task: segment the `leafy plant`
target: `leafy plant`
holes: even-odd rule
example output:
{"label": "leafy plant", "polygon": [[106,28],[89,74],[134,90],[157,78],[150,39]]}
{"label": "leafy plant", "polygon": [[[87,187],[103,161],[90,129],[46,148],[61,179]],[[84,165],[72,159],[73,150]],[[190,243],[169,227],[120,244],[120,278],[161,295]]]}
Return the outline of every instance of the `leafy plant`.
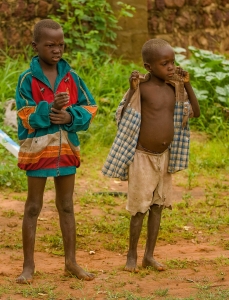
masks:
{"label": "leafy plant", "polygon": [[107,55],[112,50],[116,49],[114,42],[117,35],[117,30],[121,29],[117,22],[122,16],[127,17],[132,17],[135,10],[133,7],[122,2],[117,2],[117,4],[120,8],[116,16],[110,5],[106,0],[96,0],[98,1],[90,0],[58,0],[60,7],[58,10],[59,14],[57,15],[51,15],[50,17],[62,25],[63,30],[65,34],[65,40],[67,47],[67,51],[71,53],[74,56],[77,52],[81,52],[89,56],[96,58]]}
{"label": "leafy plant", "polygon": [[175,48],[176,54],[177,52],[176,59],[177,63],[179,64],[191,74],[191,81],[200,104],[201,112],[200,118],[191,120],[192,124],[195,124],[198,129],[205,131],[215,137],[219,136],[221,133],[228,135],[229,123],[228,125],[229,111],[229,60],[226,59],[224,55],[215,54],[210,51],[198,49],[192,46],[189,47],[190,57],[188,60],[185,54],[181,54],[186,52],[186,50],[182,48]]}

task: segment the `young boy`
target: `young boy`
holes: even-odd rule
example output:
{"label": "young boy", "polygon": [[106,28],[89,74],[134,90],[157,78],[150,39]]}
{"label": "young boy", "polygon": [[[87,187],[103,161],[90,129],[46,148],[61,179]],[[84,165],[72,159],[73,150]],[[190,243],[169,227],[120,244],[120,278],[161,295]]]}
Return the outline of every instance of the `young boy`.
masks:
{"label": "young boy", "polygon": [[34,250],[37,219],[42,208],[44,191],[47,177],[54,177],[56,196],[56,202],[63,239],[65,255],[65,271],[83,280],[92,280],[95,276],[83,270],[76,262],[75,255],[76,232],[73,203],[73,195],[76,169],[80,164],[79,142],[76,131],[87,130],[97,110],[93,97],[80,77],[74,72],[66,61],[61,58],[64,50],[64,35],[61,26],[49,18],[38,22],[34,27],[32,47],[37,54],[32,60],[29,69],[20,75],[16,92],[16,100],[18,115],[18,134],[20,145],[18,164],[19,168],[25,170],[28,178],[28,195],[25,205],[22,229],[24,261],[22,274],[15,280],[19,283],[28,283],[32,281],[35,268],[34,257]]}
{"label": "young boy", "polygon": [[142,262],[143,267],[153,267],[159,271],[164,271],[165,267],[154,259],[153,255],[160,225],[162,209],[166,207],[171,208],[171,191],[172,187],[171,174],[188,166],[189,135],[188,116],[199,117],[200,113],[198,102],[190,83],[188,73],[179,67],[175,68],[175,56],[174,51],[167,41],[159,39],[151,39],[144,44],[142,50],[142,56],[145,68],[149,73],[143,76],[136,71],[132,72],[130,79],[130,88],[124,97],[116,113],[118,125],[118,132],[102,171],[106,176],[119,178],[123,180],[128,180],[128,196],[126,209],[131,213],[129,248],[125,270],[132,272],[138,272],[137,261],[137,246],[141,231],[144,217],[148,211],[147,239],[144,256]]}

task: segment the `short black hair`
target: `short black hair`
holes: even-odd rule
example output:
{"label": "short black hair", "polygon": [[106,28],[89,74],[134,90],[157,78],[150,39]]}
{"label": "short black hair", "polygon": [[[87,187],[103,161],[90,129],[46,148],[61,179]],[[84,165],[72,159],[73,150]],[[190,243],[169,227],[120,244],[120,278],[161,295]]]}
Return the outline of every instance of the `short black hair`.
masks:
{"label": "short black hair", "polygon": [[144,63],[150,63],[152,60],[152,56],[157,54],[159,49],[162,47],[167,46],[171,46],[168,42],[162,39],[157,39],[151,39],[146,42],[143,46],[142,49],[142,58]]}
{"label": "short black hair", "polygon": [[35,24],[33,32],[33,40],[36,42],[38,42],[41,36],[41,34],[42,30],[47,28],[50,29],[58,29],[62,28],[60,24],[56,22],[51,19],[44,19]]}

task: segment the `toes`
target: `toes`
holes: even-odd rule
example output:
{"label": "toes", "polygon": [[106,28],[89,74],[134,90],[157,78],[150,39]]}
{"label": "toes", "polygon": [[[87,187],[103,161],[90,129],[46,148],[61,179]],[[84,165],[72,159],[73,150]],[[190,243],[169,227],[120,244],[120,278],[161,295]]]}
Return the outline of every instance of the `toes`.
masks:
{"label": "toes", "polygon": [[95,275],[94,277],[94,274],[85,272],[81,273],[83,272],[73,272],[72,270],[72,272],[68,270],[65,270],[65,276],[72,276],[76,277],[80,280],[90,281],[94,279]]}
{"label": "toes", "polygon": [[126,271],[134,273],[138,273],[139,271],[139,269],[137,268],[127,267],[127,266],[123,269]]}
{"label": "toes", "polygon": [[90,274],[90,275],[84,278],[81,279],[83,280],[90,281],[94,279],[94,275]]}
{"label": "toes", "polygon": [[90,281],[94,279],[95,278],[94,274],[90,273],[87,273],[85,277],[82,278],[82,280]]}
{"label": "toes", "polygon": [[31,284],[33,280],[31,279],[33,278],[26,279],[26,278],[22,276],[23,277],[20,277],[16,278],[16,283],[23,284]]}

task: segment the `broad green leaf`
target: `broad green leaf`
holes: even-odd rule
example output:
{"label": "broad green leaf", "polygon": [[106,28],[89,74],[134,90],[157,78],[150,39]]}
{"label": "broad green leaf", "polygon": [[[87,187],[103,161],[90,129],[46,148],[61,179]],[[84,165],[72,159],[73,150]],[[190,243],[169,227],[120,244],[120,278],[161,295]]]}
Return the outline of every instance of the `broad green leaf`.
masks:
{"label": "broad green leaf", "polygon": [[226,89],[222,87],[218,86],[217,85],[215,91],[216,89],[216,93],[221,94],[219,95],[226,96],[228,94]]}

